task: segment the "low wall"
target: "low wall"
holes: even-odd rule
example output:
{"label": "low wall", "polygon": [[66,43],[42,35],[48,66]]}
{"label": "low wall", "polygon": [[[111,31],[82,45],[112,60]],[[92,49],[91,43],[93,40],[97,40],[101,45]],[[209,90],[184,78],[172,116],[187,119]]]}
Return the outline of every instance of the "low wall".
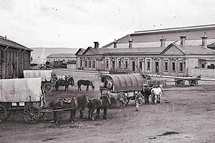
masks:
{"label": "low wall", "polygon": [[192,68],[194,69],[190,69],[190,72],[193,77],[195,77],[199,75],[201,75],[201,77],[210,77],[215,78],[215,69],[206,69]]}

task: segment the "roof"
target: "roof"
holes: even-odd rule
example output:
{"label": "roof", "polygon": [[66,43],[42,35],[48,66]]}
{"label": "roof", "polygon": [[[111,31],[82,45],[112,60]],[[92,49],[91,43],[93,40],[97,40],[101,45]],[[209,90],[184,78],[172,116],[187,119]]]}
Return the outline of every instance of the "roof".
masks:
{"label": "roof", "polygon": [[215,51],[209,48],[205,48],[202,46],[195,46],[187,45],[182,47],[181,45],[177,45],[176,43],[172,43],[166,47],[146,47],[128,48],[100,48],[94,49],[96,48],[89,47],[84,51],[83,55],[87,53],[90,49],[92,51],[92,55],[127,55],[125,54],[133,55],[131,54],[140,55],[158,55],[163,53],[168,50],[171,46],[175,46],[177,48],[183,53],[186,55],[215,55]]}
{"label": "roof", "polygon": [[186,54],[193,55],[215,55],[215,51],[214,50],[207,48],[202,47],[204,46],[185,46],[183,47],[179,46]]}
{"label": "roof", "polygon": [[111,54],[109,55],[122,54],[159,54],[166,48],[160,47],[142,47],[140,48],[111,48],[107,50],[104,54],[106,55]]}
{"label": "roof", "polygon": [[51,54],[48,56],[46,57],[49,58],[70,58],[75,57],[77,56],[73,53],[61,53],[59,54]]}
{"label": "roof", "polygon": [[83,54],[83,52],[86,50],[83,48],[79,48],[77,52],[74,54],[77,55],[80,53],[82,54],[79,55]]}
{"label": "roof", "polygon": [[192,31],[196,30],[209,29],[215,29],[215,24],[209,24],[211,25],[206,25],[192,26],[182,27],[172,28],[158,29],[152,30],[136,31],[133,33],[133,35],[138,34],[144,34],[157,33],[170,32],[185,31]]}
{"label": "roof", "polygon": [[13,48],[26,50],[30,51],[34,51],[33,50],[22,45],[18,43],[8,39],[4,37],[0,36],[0,45],[4,46],[8,46]]}

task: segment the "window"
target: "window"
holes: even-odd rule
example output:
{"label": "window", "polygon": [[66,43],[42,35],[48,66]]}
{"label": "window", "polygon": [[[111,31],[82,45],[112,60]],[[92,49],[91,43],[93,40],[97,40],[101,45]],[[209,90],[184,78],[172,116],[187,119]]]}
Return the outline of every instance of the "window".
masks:
{"label": "window", "polygon": [[93,68],[95,68],[95,61],[93,61]]}
{"label": "window", "polygon": [[205,68],[205,64],[202,64],[202,68]]}
{"label": "window", "polygon": [[128,61],[125,61],[125,67],[127,70],[128,66]]}
{"label": "window", "polygon": [[172,62],[172,71],[175,71],[175,62]]}
{"label": "window", "polygon": [[82,67],[82,62],[84,61],[80,60],[80,67]]}
{"label": "window", "polygon": [[168,61],[165,61],[165,71],[168,71]]}
{"label": "window", "polygon": [[141,71],[142,69],[142,61],[139,61],[139,67]]}
{"label": "window", "polygon": [[110,61],[106,60],[106,68],[109,68],[109,62]]}
{"label": "window", "polygon": [[87,61],[85,61],[85,68],[87,68]]}
{"label": "window", "polygon": [[89,60],[89,68],[91,68],[91,60]]}
{"label": "window", "polygon": [[119,60],[118,63],[118,67],[121,68],[121,60]]}
{"label": "window", "polygon": [[147,70],[150,70],[150,59],[147,59]]}
{"label": "window", "polygon": [[115,69],[115,61],[112,61],[112,69]]}
{"label": "window", "polygon": [[181,61],[179,64],[179,67],[180,65],[179,70],[181,72],[183,72],[183,63]]}

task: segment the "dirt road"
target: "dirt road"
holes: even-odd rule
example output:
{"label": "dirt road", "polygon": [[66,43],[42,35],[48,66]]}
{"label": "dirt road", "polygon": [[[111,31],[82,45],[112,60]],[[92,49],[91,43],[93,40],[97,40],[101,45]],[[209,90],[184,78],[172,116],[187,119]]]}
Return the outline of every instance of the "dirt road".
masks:
{"label": "dirt road", "polygon": [[[11,118],[3,124],[0,124],[0,143],[9,143],[13,142],[20,143],[38,143],[45,142],[50,143],[54,142],[69,143],[116,143],[120,142],[129,143],[162,143],[160,142],[167,143],[198,143],[215,142],[215,90],[214,85],[208,85],[199,83],[201,85],[194,87],[188,87],[190,86],[182,87],[168,86],[164,88],[164,93],[161,99],[161,103],[156,105],[148,105],[142,104],[138,113],[135,109],[133,101],[131,101],[124,109],[110,109],[108,112],[108,119],[106,120],[101,119],[94,121],[89,121],[85,119],[79,119],[77,113],[77,121],[73,124],[69,124],[69,111],[59,114],[60,124],[54,124],[49,122],[52,118],[52,114],[46,114],[42,120],[35,124],[26,124],[18,113],[14,114]],[[59,91],[59,92],[54,91],[48,94],[47,95],[47,100],[53,99],[59,97],[66,97],[77,96],[81,94],[87,94],[90,98],[99,96],[99,91],[77,91],[77,87],[70,87],[70,91],[67,93]],[[87,111],[85,111],[85,115],[87,115]]]}

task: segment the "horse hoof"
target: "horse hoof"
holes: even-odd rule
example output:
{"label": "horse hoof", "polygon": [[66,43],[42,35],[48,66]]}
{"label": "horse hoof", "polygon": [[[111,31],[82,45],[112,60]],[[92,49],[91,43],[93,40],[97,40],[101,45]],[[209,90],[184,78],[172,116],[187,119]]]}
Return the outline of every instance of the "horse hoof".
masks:
{"label": "horse hoof", "polygon": [[94,117],[92,117],[91,120],[94,121],[95,121]]}
{"label": "horse hoof", "polygon": [[71,124],[74,124],[74,121],[70,121]]}
{"label": "horse hoof", "polygon": [[103,119],[107,120],[107,119],[106,115],[104,118],[103,116]]}

